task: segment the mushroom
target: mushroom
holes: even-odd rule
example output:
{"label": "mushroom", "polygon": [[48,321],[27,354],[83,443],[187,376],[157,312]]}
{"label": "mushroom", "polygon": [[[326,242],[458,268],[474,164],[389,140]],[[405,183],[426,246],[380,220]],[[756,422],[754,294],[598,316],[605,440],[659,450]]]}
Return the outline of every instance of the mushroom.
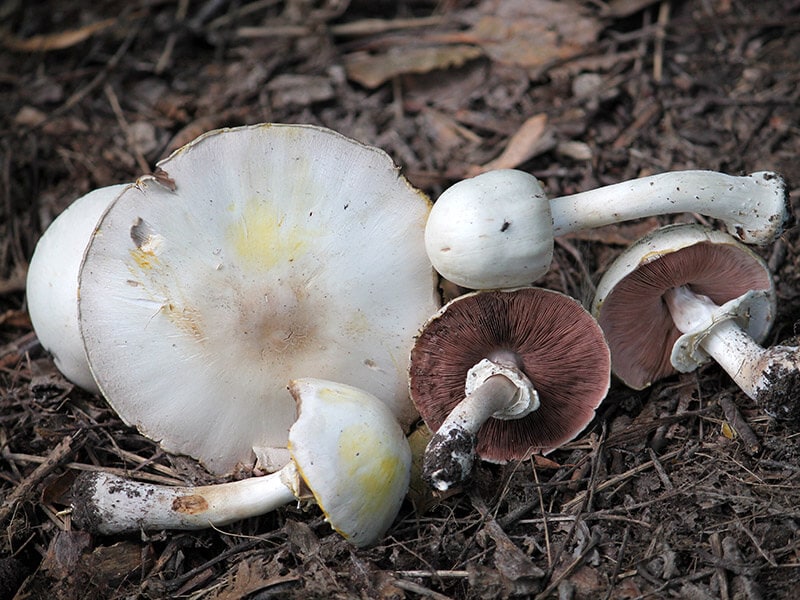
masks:
{"label": "mushroom", "polygon": [[419,325],[439,307],[434,272],[424,251],[423,232],[431,202],[405,180],[385,153],[323,128],[305,125],[264,124],[208,132],[158,164],[160,176],[144,176],[115,199],[101,219],[87,249],[80,275],[80,325],[90,366],[101,391],[120,417],[171,452],[191,455],[220,475],[273,449],[285,448],[288,431],[296,416],[295,405],[281,382],[310,373],[358,387],[386,400],[404,427],[417,417],[407,391],[408,353]]}
{"label": "mushroom", "polygon": [[593,311],[605,333],[611,349],[613,373],[631,388],[643,389],[652,382],[680,371],[689,372],[713,358],[749,397],[755,400],[773,417],[798,421],[800,406],[792,400],[800,383],[800,354],[796,346],[777,346],[765,350],[759,345],[765,338],[774,320],[776,299],[772,277],[762,258],[728,234],[696,225],[674,225],[658,229],[632,245],[614,261],[598,284]]}
{"label": "mushroom", "polygon": [[291,381],[289,388],[298,405],[299,416],[289,431],[289,446],[293,459],[277,473],[214,485],[173,487],[141,482],[100,472],[83,472],[73,484],[73,521],[79,528],[102,534],[115,534],[142,530],[197,529],[222,525],[266,513],[292,501],[309,499],[309,491],[333,528],[354,545],[361,547],[375,543],[382,537],[397,515],[409,485],[411,454],[405,435],[387,404],[372,395],[351,386],[313,378],[303,378]]}
{"label": "mushroom", "polygon": [[78,323],[78,277],[82,257],[89,239],[100,217],[108,206],[128,185],[120,184],[94,190],[72,202],[47,228],[35,247],[28,269],[26,284],[26,295],[29,315],[35,332],[43,348],[52,355],[57,368],[69,381],[95,394],[99,391],[88,365]]}
{"label": "mushroom", "polygon": [[693,212],[722,220],[731,233],[747,243],[767,244],[779,235],[788,219],[788,190],[782,178],[774,172],[759,172],[739,177],[711,171],[676,171],[632,180],[580,193],[547,200],[541,185],[534,176],[516,170],[494,170],[458,182],[443,192],[434,205],[425,229],[426,250],[433,265],[443,277],[466,288],[481,289],[509,288],[530,284],[546,273],[552,260],[553,237],[617,222],[668,213]]}
{"label": "mushroom", "polygon": [[595,320],[576,300],[558,292],[537,288],[522,288],[511,291],[473,292],[450,301],[423,327],[411,352],[410,394],[423,419],[435,433],[427,447],[423,463],[423,475],[434,488],[443,491],[469,477],[476,454],[484,460],[497,463],[528,458],[535,452],[548,453],[576,437],[591,421],[610,384],[610,356],[603,334]]}

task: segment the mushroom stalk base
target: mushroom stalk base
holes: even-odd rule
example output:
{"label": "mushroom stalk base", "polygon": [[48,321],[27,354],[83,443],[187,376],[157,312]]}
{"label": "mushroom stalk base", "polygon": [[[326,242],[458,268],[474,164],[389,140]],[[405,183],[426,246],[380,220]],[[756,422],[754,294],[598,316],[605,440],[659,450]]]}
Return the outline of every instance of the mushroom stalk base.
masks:
{"label": "mushroom stalk base", "polygon": [[269,512],[296,499],[291,487],[297,474],[294,464],[290,463],[280,471],[271,475],[215,485],[193,487],[185,486],[172,487],[141,482],[100,472],[87,472],[80,475],[73,486],[73,521],[82,529],[101,534],[113,534],[149,530],[173,529],[188,530],[218,526]]}
{"label": "mushroom stalk base", "polygon": [[436,490],[444,491],[468,478],[474,464],[478,430],[493,414],[503,409],[517,397],[518,387],[508,378],[502,375],[493,375],[480,385],[454,408],[428,443],[423,460],[423,479]]}
{"label": "mushroom stalk base", "polygon": [[718,363],[748,397],[755,400],[772,417],[790,421],[795,424],[800,423],[800,404],[793,399],[800,384],[800,348],[792,346],[776,346],[764,349],[732,318],[726,318],[713,322],[719,307],[707,297],[696,294],[686,287],[667,290],[664,297],[677,328],[684,334],[696,335],[697,344]]}

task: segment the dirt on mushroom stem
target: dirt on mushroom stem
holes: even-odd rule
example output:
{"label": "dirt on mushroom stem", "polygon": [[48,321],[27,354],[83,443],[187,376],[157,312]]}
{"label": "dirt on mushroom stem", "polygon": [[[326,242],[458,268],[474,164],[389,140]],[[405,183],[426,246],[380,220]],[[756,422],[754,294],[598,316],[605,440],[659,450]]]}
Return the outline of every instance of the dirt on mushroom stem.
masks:
{"label": "dirt on mushroom stem", "polygon": [[793,431],[800,430],[800,378],[800,371],[780,365],[775,365],[765,370],[763,377],[765,384],[757,393],[756,402],[767,414],[782,422]]}

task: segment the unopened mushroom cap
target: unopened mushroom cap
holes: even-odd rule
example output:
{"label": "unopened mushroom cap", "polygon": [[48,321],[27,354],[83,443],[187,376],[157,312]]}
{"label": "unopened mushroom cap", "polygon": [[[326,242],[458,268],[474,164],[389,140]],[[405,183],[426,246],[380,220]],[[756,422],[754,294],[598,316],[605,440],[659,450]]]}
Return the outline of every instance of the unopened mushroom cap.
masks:
{"label": "unopened mushroom cap", "polygon": [[460,181],[445,190],[436,201],[427,222],[425,233],[425,245],[432,264],[445,279],[464,287],[474,289],[489,289],[512,288],[533,283],[549,270],[553,252],[553,226],[550,205],[541,185],[533,175],[517,170],[501,169],[486,172],[474,177]]}
{"label": "unopened mushroom cap", "polygon": [[78,323],[78,278],[80,266],[87,245],[100,217],[107,207],[128,185],[120,184],[97,189],[77,199],[50,224],[38,242],[29,265],[26,286],[26,296],[30,318],[35,332],[42,346],[52,354],[56,366],[66,378],[82,388],[94,393],[99,391],[89,368]]}
{"label": "unopened mushroom cap", "polygon": [[412,398],[425,422],[433,431],[437,430],[454,407],[465,398],[465,383],[468,371],[482,359],[495,353],[516,354],[522,370],[538,392],[540,403],[539,409],[519,419],[502,420],[491,418],[478,431],[477,454],[485,460],[496,462],[523,459],[536,452],[547,453],[571,440],[588,425],[606,394],[610,383],[610,356],[602,332],[594,319],[576,300],[558,292],[537,288],[521,288],[516,290],[474,292],[457,298],[446,305],[423,328],[413,349],[410,382]]}
{"label": "unopened mushroom cap", "polygon": [[378,398],[352,386],[311,378],[301,378],[292,381],[288,387],[298,403],[299,415],[289,434],[289,446],[297,469],[310,489],[332,527],[356,546],[367,546],[379,540],[395,519],[408,489],[412,456],[408,441],[390,409]]}
{"label": "unopened mushroom cap", "polygon": [[161,444],[167,451],[192,455],[218,474],[253,460],[253,447],[284,447],[297,412],[284,382],[308,373],[354,385],[386,400],[401,423],[408,424],[416,415],[407,390],[408,353],[419,324],[438,308],[433,270],[424,250],[423,231],[431,203],[405,180],[385,153],[318,126],[268,124],[209,132],[161,162],[159,177],[144,177],[117,198],[102,219],[88,249],[81,273],[80,319],[90,365],[101,390],[121,418]]}
{"label": "unopened mushroom cap", "polygon": [[592,310],[606,335],[611,351],[613,373],[633,389],[643,389],[653,382],[676,372],[671,360],[671,353],[681,333],[675,326],[663,296],[665,290],[687,285],[694,293],[707,296],[716,304],[721,306],[735,299],[743,298],[751,291],[760,291],[751,305],[752,311],[744,311],[736,320],[757,342],[763,340],[772,324],[775,311],[775,297],[773,283],[768,269],[761,257],[726,233],[690,223],[663,227],[648,234],[620,254],[599,282]]}

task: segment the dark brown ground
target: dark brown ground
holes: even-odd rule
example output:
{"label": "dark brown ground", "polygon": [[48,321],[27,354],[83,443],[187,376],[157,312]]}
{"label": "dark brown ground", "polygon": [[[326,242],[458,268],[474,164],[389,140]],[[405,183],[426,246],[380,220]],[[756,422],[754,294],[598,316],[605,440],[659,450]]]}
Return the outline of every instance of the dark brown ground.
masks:
{"label": "dark brown ground", "polygon": [[[553,196],[670,169],[701,168],[737,173],[776,169],[796,186],[800,180],[800,3],[795,0],[728,0],[584,2],[584,19],[549,8],[539,17],[530,14],[542,1],[384,0],[275,0],[216,2],[211,0],[55,1],[0,3],[0,300],[0,498],[0,598],[349,598],[800,598],[800,436],[769,420],[713,365],[635,393],[616,383],[592,427],[578,441],[540,461],[480,468],[473,486],[422,511],[407,504],[382,546],[357,552],[330,530],[317,513],[288,508],[217,531],[108,538],[72,531],[63,493],[77,470],[96,466],[132,469],[189,481],[210,480],[192,461],[170,457],[120,422],[101,400],[72,388],[61,380],[31,334],[23,290],[27,261],[44,226],[74,198],[96,187],[132,180],[173,149],[210,128],[265,121],[318,123],[387,150],[413,182],[435,198],[445,186],[507,151],[493,166],[517,166],[538,175]],[[587,300],[600,273],[623,245],[659,223],[653,219],[558,241],[554,268],[541,284]],[[762,251],[776,274],[780,312],[770,343],[793,335],[800,312],[797,229]],[[739,417],[752,427],[754,439],[746,439]],[[475,7],[498,17],[477,19]]]}

